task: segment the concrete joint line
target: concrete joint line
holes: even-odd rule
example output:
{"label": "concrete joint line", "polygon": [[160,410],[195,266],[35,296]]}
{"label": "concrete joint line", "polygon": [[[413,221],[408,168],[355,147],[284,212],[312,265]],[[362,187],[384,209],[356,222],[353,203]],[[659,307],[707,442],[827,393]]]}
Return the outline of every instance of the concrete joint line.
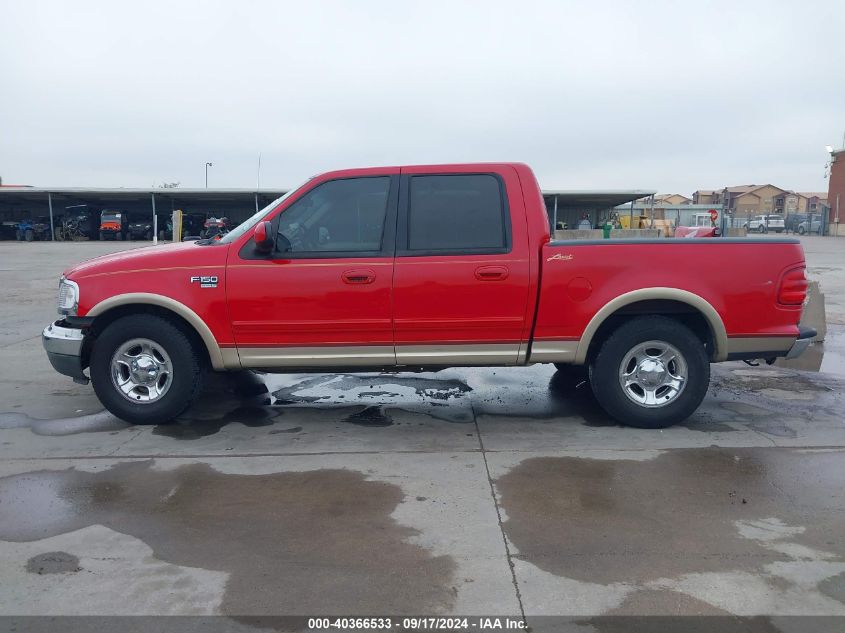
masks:
{"label": "concrete joint line", "polygon": [[519,606],[520,614],[523,622],[526,621],[524,606],[517,578],[515,572],[515,567],[512,554],[504,531],[501,512],[496,495],[493,481],[492,479],[480,429],[472,403],[470,403],[473,414],[473,422],[475,426],[479,444],[479,448],[483,461],[492,499],[496,513],[498,525],[502,539],[507,563],[509,567],[517,601]]}

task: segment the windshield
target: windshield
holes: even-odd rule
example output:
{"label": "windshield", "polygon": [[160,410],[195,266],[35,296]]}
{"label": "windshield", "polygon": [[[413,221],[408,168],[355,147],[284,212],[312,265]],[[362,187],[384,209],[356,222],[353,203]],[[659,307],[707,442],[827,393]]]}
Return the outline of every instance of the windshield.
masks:
{"label": "windshield", "polygon": [[104,212],[102,215],[102,221],[119,221],[121,218],[121,213],[109,212]]}
{"label": "windshield", "polygon": [[228,244],[235,241],[252,228],[279,204],[297,191],[310,181],[310,177],[308,180],[295,187],[257,212],[241,224],[234,228],[221,239],[216,242],[219,244]]}

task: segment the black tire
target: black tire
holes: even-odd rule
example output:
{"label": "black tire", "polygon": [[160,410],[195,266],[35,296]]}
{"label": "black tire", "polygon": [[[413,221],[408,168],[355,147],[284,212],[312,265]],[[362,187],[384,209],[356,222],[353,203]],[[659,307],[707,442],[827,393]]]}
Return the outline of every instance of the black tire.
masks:
{"label": "black tire", "polygon": [[[602,344],[592,363],[590,377],[591,387],[600,406],[615,419],[625,425],[649,429],[665,428],[682,421],[688,417],[698,408],[706,394],[710,378],[709,360],[704,346],[699,338],[688,327],[673,319],[661,316],[650,316],[631,319],[616,329]],[[669,343],[680,353],[687,366],[687,375],[682,389],[669,403],[651,408],[637,403],[627,395],[620,383],[621,365],[628,353],[638,345],[653,340]]]}
{"label": "black tire", "polygon": [[[205,371],[202,353],[181,329],[166,319],[150,315],[132,315],[113,321],[95,340],[90,363],[90,376],[96,394],[106,409],[116,416],[133,424],[160,424],[168,422],[185,411],[195,400],[201,388]],[[156,402],[138,403],[131,401],[119,391],[112,379],[111,364],[113,356],[122,344],[137,338],[151,340],[163,348],[171,359],[172,369],[172,383]]]}
{"label": "black tire", "polygon": [[35,237],[34,231],[31,229],[26,229],[24,236],[25,241],[30,242],[34,241]]}
{"label": "black tire", "polygon": [[123,237],[122,233],[118,232],[115,235],[115,239],[118,241],[122,241],[123,239]]}
{"label": "black tire", "polygon": [[145,239],[148,241],[152,241],[153,237],[153,233],[152,230],[148,230],[145,236]]}
{"label": "black tire", "polygon": [[806,229],[803,226],[799,226],[797,231],[799,235],[803,235],[806,233]]}
{"label": "black tire", "polygon": [[16,230],[16,240],[19,241],[23,241],[23,232],[20,230]]}
{"label": "black tire", "polygon": [[104,241],[106,240],[105,233],[101,231],[100,233],[99,231],[99,237],[100,241]]}
{"label": "black tire", "polygon": [[581,383],[589,380],[589,366],[585,365],[577,365],[558,363],[554,363],[557,373],[556,380],[560,382],[565,383],[573,388]]}
{"label": "black tire", "polygon": [[766,228],[764,225],[760,225],[757,230],[758,230],[758,232],[762,234],[767,232]]}

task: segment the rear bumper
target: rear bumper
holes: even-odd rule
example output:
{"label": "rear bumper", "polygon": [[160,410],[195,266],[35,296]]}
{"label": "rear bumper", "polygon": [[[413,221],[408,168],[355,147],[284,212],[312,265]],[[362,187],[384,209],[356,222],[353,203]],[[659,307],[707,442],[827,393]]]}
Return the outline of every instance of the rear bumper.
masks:
{"label": "rear bumper", "polygon": [[804,353],[804,352],[818,333],[814,328],[800,327],[799,335],[795,342],[788,352],[785,357],[787,359],[792,359],[797,357]]}
{"label": "rear bumper", "polygon": [[60,320],[44,328],[42,335],[42,342],[50,363],[57,372],[71,377],[77,382],[87,384],[89,380],[84,373],[82,363],[82,352],[84,340],[84,333],[79,329],[66,327],[59,325]]}

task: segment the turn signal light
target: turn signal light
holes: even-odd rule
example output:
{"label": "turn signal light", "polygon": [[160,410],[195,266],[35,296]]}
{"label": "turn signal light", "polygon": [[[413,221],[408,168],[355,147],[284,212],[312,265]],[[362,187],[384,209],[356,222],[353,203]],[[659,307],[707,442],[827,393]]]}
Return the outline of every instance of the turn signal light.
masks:
{"label": "turn signal light", "polygon": [[778,302],[785,305],[802,305],[807,295],[808,287],[808,283],[804,266],[788,270],[781,279],[778,295]]}

